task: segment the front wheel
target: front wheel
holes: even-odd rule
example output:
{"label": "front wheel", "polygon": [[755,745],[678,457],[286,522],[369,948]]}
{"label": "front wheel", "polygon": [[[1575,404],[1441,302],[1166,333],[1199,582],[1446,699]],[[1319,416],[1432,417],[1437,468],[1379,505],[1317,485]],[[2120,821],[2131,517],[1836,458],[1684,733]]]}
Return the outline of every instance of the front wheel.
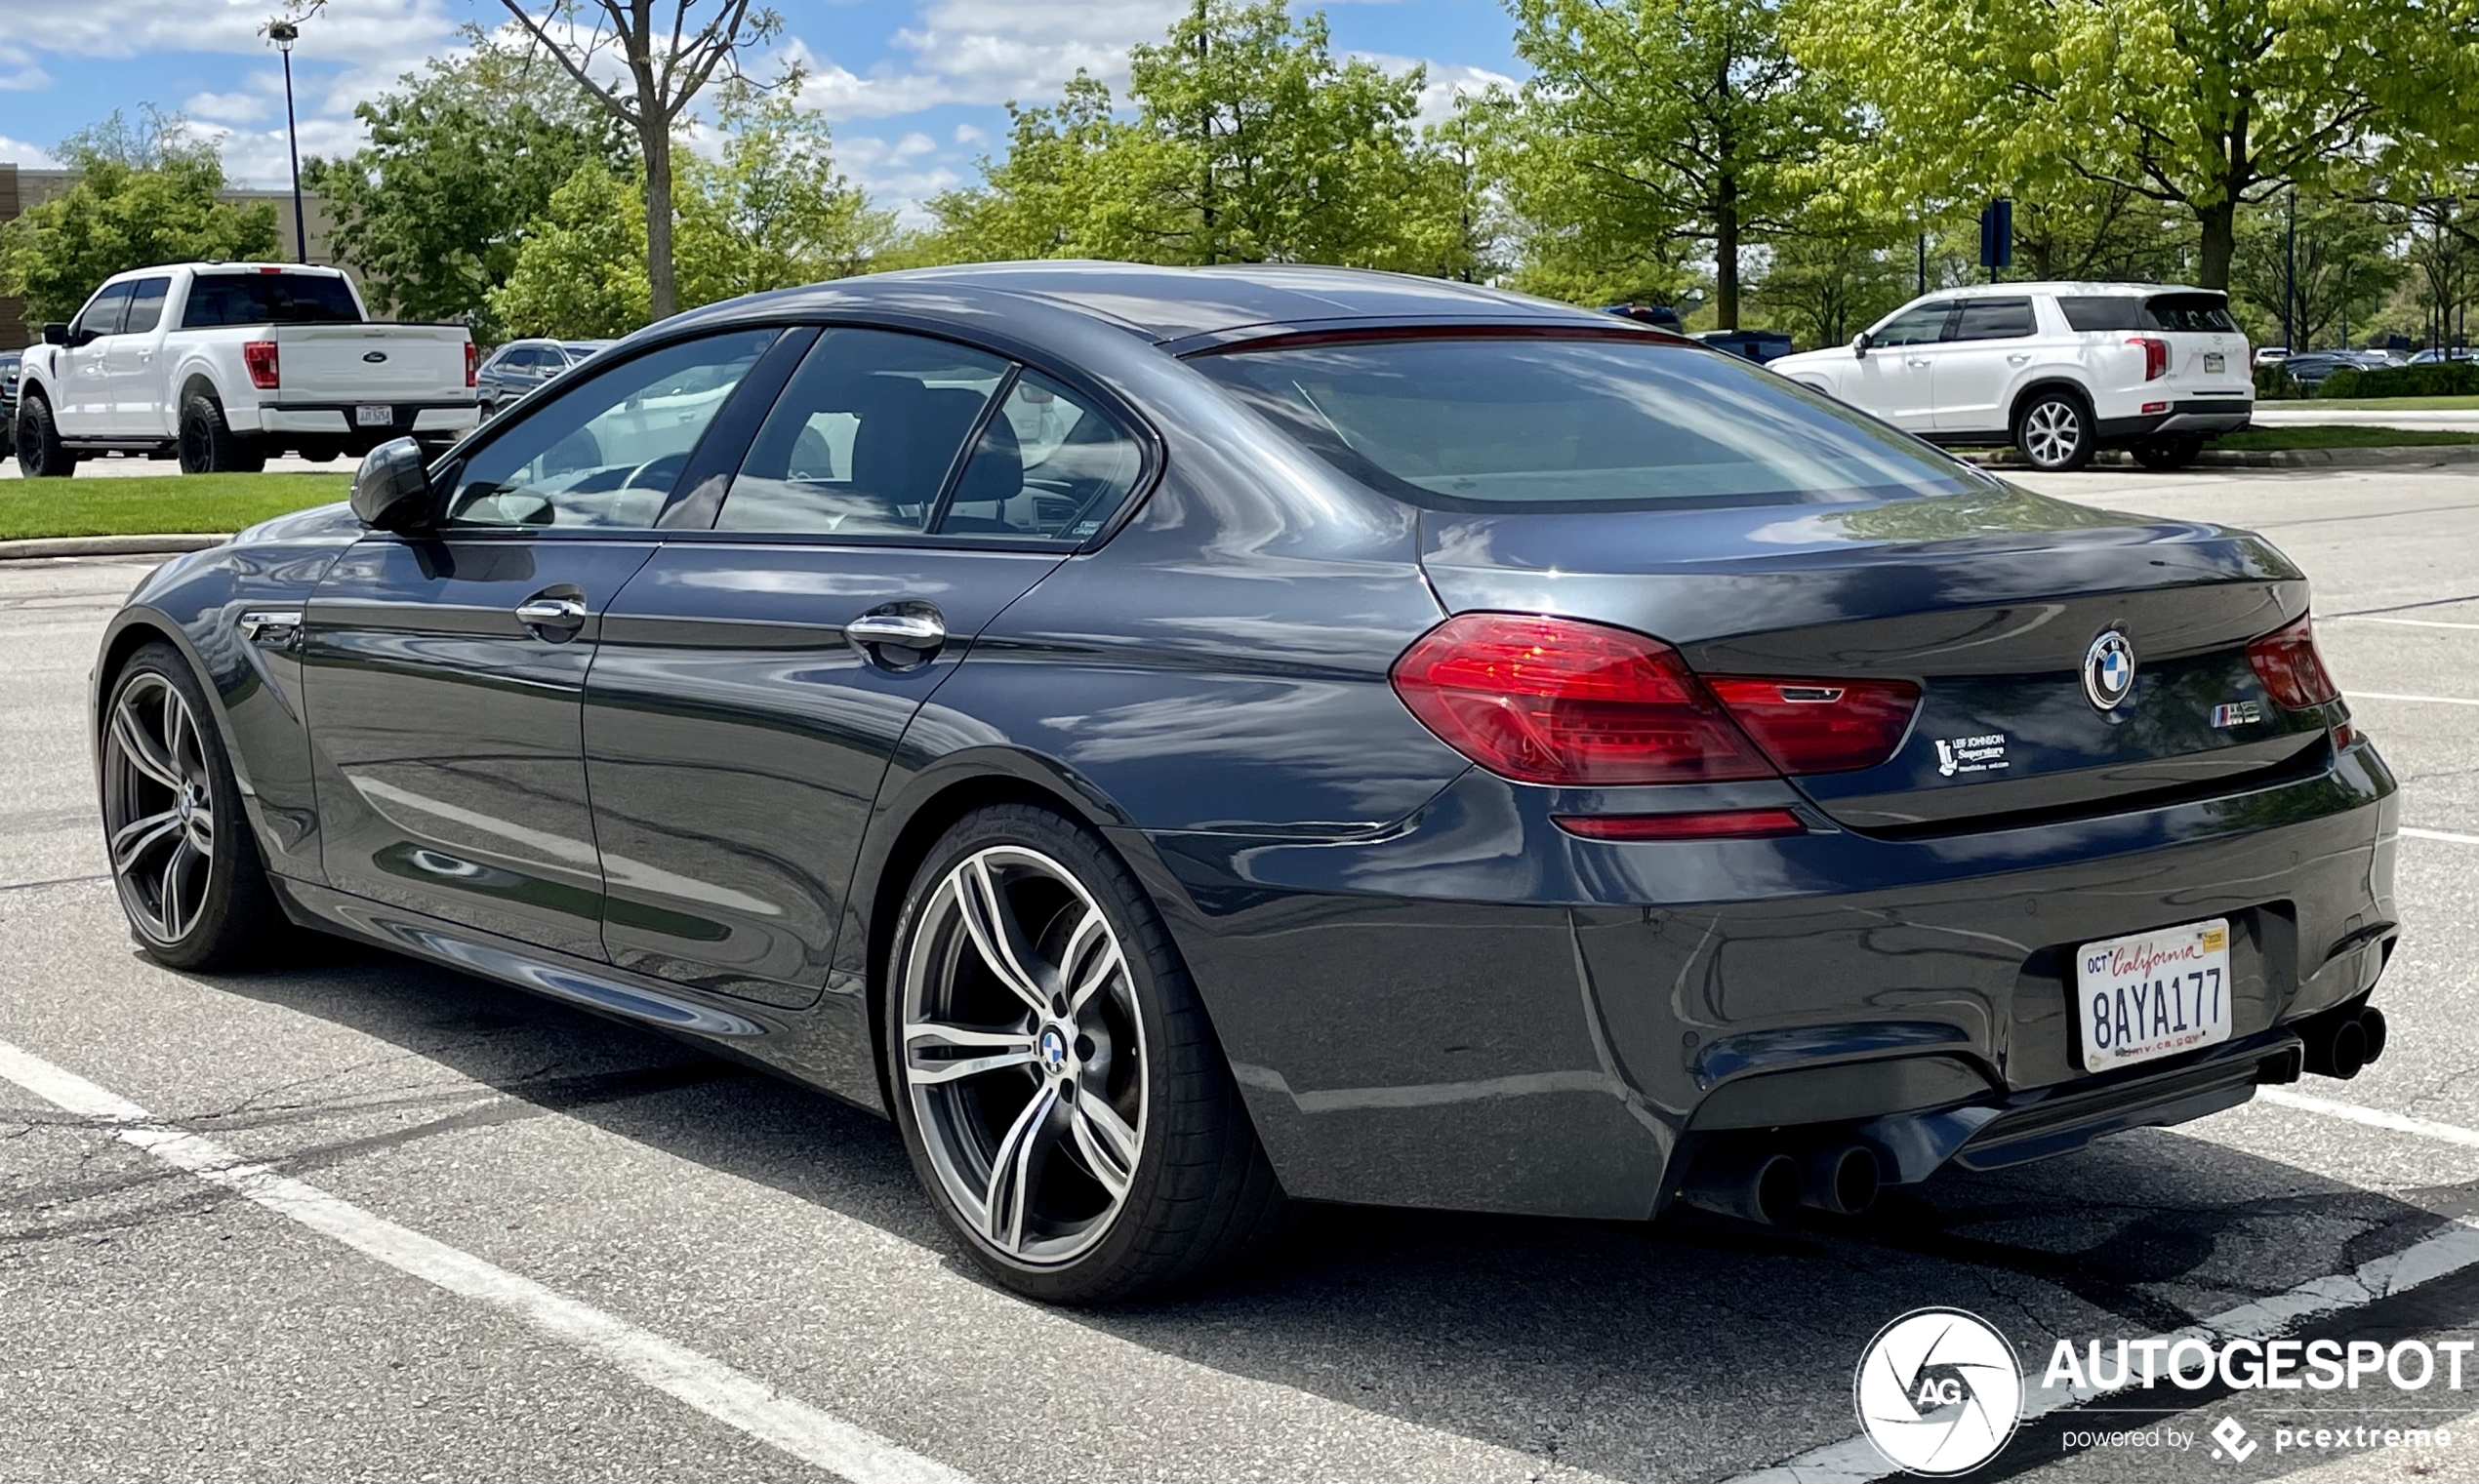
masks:
{"label": "front wheel", "polygon": [[889,969],[885,1035],[890,1085],[908,1149],[941,1218],[984,1270],[1014,1291],[1050,1302],[1088,1303],[1132,1298],[1222,1269],[1269,1241],[1281,1225],[1285,1205],[1194,987],[1159,917],[1126,867],[1091,833],[1047,809],[1005,804],[972,812],[950,829],[923,863],[904,906]]}
{"label": "front wheel", "polygon": [[52,411],[43,395],[31,394],[23,398],[18,415],[16,447],[21,474],[28,478],[68,476],[74,474],[78,455],[62,447]]}
{"label": "front wheel", "polygon": [[2095,431],[2089,406],[2072,392],[2051,388],[2031,395],[2016,412],[2012,432],[2014,447],[2032,467],[2048,473],[2081,469],[2090,463],[2095,451]]}
{"label": "front wheel", "polygon": [[2197,436],[2148,439],[2134,445],[2131,451],[2136,462],[2149,469],[2167,471],[2182,468],[2193,462],[2203,449],[2204,439]]}

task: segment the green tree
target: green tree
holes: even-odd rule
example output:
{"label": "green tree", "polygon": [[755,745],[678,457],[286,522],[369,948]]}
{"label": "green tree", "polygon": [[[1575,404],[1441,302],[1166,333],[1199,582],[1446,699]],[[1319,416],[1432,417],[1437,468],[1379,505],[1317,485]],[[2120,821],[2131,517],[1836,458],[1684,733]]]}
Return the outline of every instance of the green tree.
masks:
{"label": "green tree", "polygon": [[2454,57],[2440,8],[2407,0],[1792,0],[1791,47],[1807,65],[1835,73],[1852,88],[1880,132],[1880,188],[1889,198],[1973,201],[1995,193],[2039,201],[2086,181],[2152,200],[2191,218],[2197,239],[2195,281],[2208,288],[2227,288],[2240,210],[2294,182],[2313,184],[2400,140],[2450,126],[2461,91],[2434,73]]}
{"label": "green tree", "polygon": [[467,319],[486,341],[501,333],[488,312],[490,297],[513,272],[525,225],[548,212],[552,193],[588,163],[626,171],[629,140],[549,58],[495,44],[477,29],[467,28],[468,53],[403,76],[395,90],[355,109],[369,131],[370,144],[348,157],[306,161],[304,182],[326,200],[336,221],[330,240],[339,258],[361,270],[366,294],[414,319]]}
{"label": "green tree", "polygon": [[2354,315],[2359,332],[2369,330],[2371,314],[2402,277],[2402,264],[2391,253],[2400,228],[2367,202],[2302,194],[2296,204],[2295,227],[2286,200],[2252,209],[2241,218],[2230,286],[2234,305],[2264,335],[2283,334],[2285,294],[2296,292],[2287,322],[2295,350],[2338,341]]}
{"label": "green tree", "polygon": [[1154,200],[1153,181],[1166,173],[1166,165],[1153,158],[1155,140],[1144,128],[1116,116],[1110,88],[1079,69],[1055,104],[1026,108],[1010,103],[1009,144],[1003,158],[982,160],[980,182],[934,196],[927,206],[937,224],[923,250],[939,261],[962,261],[1063,258],[1150,259],[1154,245],[1171,230],[1166,212]]}
{"label": "green tree", "polygon": [[274,210],[266,203],[238,205],[218,199],[225,181],[215,145],[189,137],[183,119],[148,107],[134,126],[120,112],[62,140],[55,153],[81,177],[67,191],[29,209],[0,229],[0,291],[23,298],[29,322],[65,319],[108,277],[131,268],[195,260],[273,258],[278,251]]}
{"label": "green tree", "polygon": [[529,224],[507,279],[487,295],[490,317],[511,336],[553,336],[565,339],[605,339],[624,335],[649,323],[650,296],[644,261],[644,201],[634,182],[599,162],[588,162],[552,192],[544,215]]}
{"label": "green tree", "polygon": [[1506,132],[1499,167],[1503,187],[1525,227],[1527,254],[1545,287],[1614,287],[1630,281],[1675,279],[1690,252],[1709,252],[1719,325],[1738,327],[1744,252],[1781,232],[1798,201],[1799,169],[1844,122],[1841,105],[1797,64],[1782,41],[1775,0],[1511,0],[1517,51],[1534,72],[1498,114]]}

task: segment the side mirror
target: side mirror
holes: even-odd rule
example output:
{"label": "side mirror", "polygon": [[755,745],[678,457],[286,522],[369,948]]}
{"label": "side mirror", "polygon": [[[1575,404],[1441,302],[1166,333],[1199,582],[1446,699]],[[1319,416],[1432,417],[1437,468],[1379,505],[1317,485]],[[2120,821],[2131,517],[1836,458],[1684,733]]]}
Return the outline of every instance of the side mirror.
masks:
{"label": "side mirror", "polygon": [[68,326],[66,322],[46,322],[42,328],[42,339],[45,343],[58,346],[66,345],[68,341]]}
{"label": "side mirror", "polygon": [[402,533],[425,529],[430,522],[432,492],[421,447],[416,439],[397,438],[379,446],[364,459],[354,476],[349,502],[354,515],[365,524],[379,530]]}
{"label": "side mirror", "polygon": [[1864,358],[1873,341],[1870,332],[1863,331],[1854,337],[1850,343],[1850,347],[1855,357]]}

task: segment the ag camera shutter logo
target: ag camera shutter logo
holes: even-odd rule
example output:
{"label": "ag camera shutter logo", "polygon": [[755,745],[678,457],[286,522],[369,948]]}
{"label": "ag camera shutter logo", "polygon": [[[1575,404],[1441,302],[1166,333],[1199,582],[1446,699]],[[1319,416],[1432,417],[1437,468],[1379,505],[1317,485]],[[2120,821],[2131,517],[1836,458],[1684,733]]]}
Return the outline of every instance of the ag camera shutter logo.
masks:
{"label": "ag camera shutter logo", "polygon": [[1889,1463],[1909,1473],[1931,1476],[1957,1475],[1981,1465],[2002,1451],[2017,1425],[2024,1386],[2021,1366],[2009,1342],[1989,1323],[1959,1308],[1930,1307],[1904,1314],[1881,1330],[1864,1350],[1854,1378],[1854,1404],[1863,1433]]}

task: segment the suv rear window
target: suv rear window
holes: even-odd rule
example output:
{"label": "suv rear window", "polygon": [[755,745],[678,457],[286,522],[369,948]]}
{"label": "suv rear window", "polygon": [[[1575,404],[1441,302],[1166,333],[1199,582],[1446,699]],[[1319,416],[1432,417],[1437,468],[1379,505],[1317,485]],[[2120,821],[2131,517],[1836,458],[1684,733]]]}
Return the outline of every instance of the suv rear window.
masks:
{"label": "suv rear window", "polygon": [[1985,489],[1983,477],[1904,434],[1732,355],[1645,338],[1429,336],[1239,349],[1197,356],[1190,363],[1265,415],[1344,473],[1411,503],[1451,510],[1563,510],[1852,501]]}
{"label": "suv rear window", "polygon": [[2154,328],[2174,332],[2235,332],[2237,328],[2221,295],[2198,294],[2157,295],[2146,301],[2144,306]]}
{"label": "suv rear window", "polygon": [[2060,296],[2057,301],[2071,328],[2079,332],[2145,331],[2197,332],[2235,332],[2237,328],[2228,311],[2224,298],[2214,293],[2160,294],[2142,300],[2131,295],[2086,296]]}
{"label": "suv rear window", "polygon": [[200,274],[194,279],[183,316],[183,329],[271,323],[360,323],[362,316],[345,280],[338,274],[246,271]]}

